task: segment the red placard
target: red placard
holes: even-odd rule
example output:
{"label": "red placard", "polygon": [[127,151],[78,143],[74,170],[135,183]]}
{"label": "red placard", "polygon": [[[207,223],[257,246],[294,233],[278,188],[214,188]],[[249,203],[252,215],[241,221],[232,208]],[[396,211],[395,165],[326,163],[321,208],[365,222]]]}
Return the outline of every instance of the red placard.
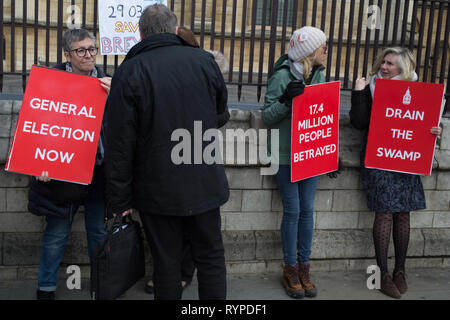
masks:
{"label": "red placard", "polygon": [[102,88],[98,79],[43,67],[39,66],[32,66],[29,78],[5,169],[6,170],[26,174],[39,176],[42,171],[48,171],[50,178],[84,184],[89,184],[92,179],[93,170],[106,98],[106,91]]}
{"label": "red placard", "polygon": [[430,133],[431,127],[438,126],[440,119],[440,114],[443,95],[444,85],[417,82],[382,79],[377,79],[374,94],[365,161],[365,167],[415,174],[431,175],[432,164],[435,146],[436,136]]}
{"label": "red placard", "polygon": [[293,101],[291,131],[291,181],[293,182],[337,170],[338,166],[338,157],[339,117],[339,104],[340,82],[334,82],[307,86],[303,94],[294,98]]}

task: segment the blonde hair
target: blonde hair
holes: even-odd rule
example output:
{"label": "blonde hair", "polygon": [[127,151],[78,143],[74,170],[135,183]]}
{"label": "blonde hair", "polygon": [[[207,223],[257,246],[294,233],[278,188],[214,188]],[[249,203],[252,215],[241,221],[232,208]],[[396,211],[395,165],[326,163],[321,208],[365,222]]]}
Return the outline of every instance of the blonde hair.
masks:
{"label": "blonde hair", "polygon": [[389,54],[393,54],[397,56],[396,64],[400,68],[401,72],[399,76],[403,80],[412,81],[414,75],[416,64],[413,55],[410,50],[406,48],[396,47],[391,47],[385,49],[377,58],[374,64],[370,73],[370,76],[377,74],[379,70],[384,58]]}
{"label": "blonde hair", "polygon": [[310,72],[311,72],[313,67],[313,63],[316,57],[317,50],[321,49],[320,48],[319,46],[319,48],[315,50],[312,54],[299,60],[298,59],[298,63],[303,65],[304,69],[303,74],[303,78],[306,79],[310,76]]}
{"label": "blonde hair", "polygon": [[214,57],[216,63],[217,63],[222,74],[225,74],[229,72],[229,63],[228,59],[224,56],[224,54],[219,51],[213,50],[205,50],[211,53]]}

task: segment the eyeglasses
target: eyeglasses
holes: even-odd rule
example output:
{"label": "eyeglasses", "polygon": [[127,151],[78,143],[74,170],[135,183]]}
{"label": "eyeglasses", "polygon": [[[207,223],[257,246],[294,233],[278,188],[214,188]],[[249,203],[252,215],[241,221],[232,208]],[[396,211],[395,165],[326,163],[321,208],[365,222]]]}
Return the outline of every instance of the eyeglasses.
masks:
{"label": "eyeglasses", "polygon": [[98,50],[96,47],[91,47],[93,48],[84,49],[86,48],[81,48],[70,50],[72,51],[70,52],[75,51],[78,57],[85,57],[86,55],[86,53],[88,50],[91,56],[95,56],[97,54]]}
{"label": "eyeglasses", "polygon": [[321,47],[325,53],[328,51],[328,47],[325,45],[326,46]]}

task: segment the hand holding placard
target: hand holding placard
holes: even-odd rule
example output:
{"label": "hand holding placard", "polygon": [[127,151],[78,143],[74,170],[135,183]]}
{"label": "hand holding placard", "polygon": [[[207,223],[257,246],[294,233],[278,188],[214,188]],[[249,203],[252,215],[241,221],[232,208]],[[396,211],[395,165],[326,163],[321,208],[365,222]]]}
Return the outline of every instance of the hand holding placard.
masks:
{"label": "hand holding placard", "polygon": [[279,101],[280,103],[284,103],[287,107],[291,108],[292,106],[292,99],[297,96],[303,94],[305,86],[302,80],[292,80],[287,86],[281,97],[280,95]]}
{"label": "hand holding placard", "polygon": [[40,181],[43,182],[47,182],[51,181],[51,180],[48,175],[48,171],[43,171],[40,176],[36,176],[35,178]]}
{"label": "hand holding placard", "polygon": [[104,78],[99,78],[99,80],[101,84],[101,85],[106,91],[108,95],[110,90],[111,84],[111,82],[112,78],[110,77],[102,77]]}
{"label": "hand holding placard", "polygon": [[437,136],[437,138],[441,138],[442,128],[438,126],[437,127],[433,127],[430,129],[430,133],[431,133]]}

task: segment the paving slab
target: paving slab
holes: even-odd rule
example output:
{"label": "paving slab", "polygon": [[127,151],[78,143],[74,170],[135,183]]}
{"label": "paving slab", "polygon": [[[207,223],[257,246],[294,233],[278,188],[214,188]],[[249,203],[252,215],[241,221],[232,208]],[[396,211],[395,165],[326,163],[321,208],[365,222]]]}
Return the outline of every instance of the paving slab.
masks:
{"label": "paving slab", "polygon": [[[377,290],[369,290],[366,284],[369,274],[359,271],[334,271],[332,272],[311,272],[312,277],[318,289],[318,295],[315,299],[306,298],[303,300],[394,300],[384,295]],[[281,281],[281,275],[273,273],[265,274],[232,274],[227,276],[227,300],[260,300],[264,301],[275,300],[293,300],[285,294]],[[450,300],[450,268],[430,269],[411,269],[407,275],[409,290],[402,296],[402,300]],[[0,281],[0,300],[35,300],[36,280]],[[90,300],[89,287],[89,279],[82,278],[81,289],[68,290],[64,279],[59,280],[56,300]],[[155,296],[145,293],[144,288],[147,279],[141,279],[121,297],[117,300],[152,300]],[[183,300],[197,300],[197,281],[194,276],[192,284],[184,290]]]}

